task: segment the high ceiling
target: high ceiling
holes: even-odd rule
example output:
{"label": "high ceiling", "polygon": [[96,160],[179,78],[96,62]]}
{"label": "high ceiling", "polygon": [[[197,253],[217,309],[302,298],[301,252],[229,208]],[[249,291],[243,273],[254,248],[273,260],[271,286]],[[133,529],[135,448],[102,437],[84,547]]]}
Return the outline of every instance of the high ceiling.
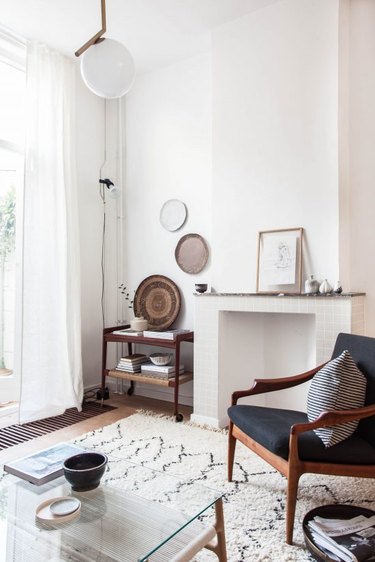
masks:
{"label": "high ceiling", "polygon": [[[132,53],[139,73],[209,50],[211,29],[256,10],[261,9],[280,0],[106,0],[107,26],[106,36],[122,41]],[[0,24],[16,32],[29,39],[36,39],[70,56],[84,43],[101,28],[100,0],[0,0]]]}

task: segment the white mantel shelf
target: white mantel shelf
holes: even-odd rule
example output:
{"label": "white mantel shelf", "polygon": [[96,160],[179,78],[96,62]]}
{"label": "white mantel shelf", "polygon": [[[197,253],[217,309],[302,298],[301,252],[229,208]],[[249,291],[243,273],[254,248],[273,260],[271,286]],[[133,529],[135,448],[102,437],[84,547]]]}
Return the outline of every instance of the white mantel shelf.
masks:
{"label": "white mantel shelf", "polygon": [[280,298],[309,298],[307,299],[318,298],[320,299],[325,298],[332,298],[336,299],[346,297],[350,297],[365,296],[365,292],[353,292],[336,294],[336,293],[319,294],[296,293],[287,294],[281,293],[223,293],[209,292],[211,293],[195,294],[194,296],[199,298],[212,297],[257,297],[259,298],[267,296],[267,297]]}
{"label": "white mantel shelf", "polygon": [[[228,422],[227,411],[233,391],[250,387],[253,378],[271,377],[292,375],[309,369],[328,360],[331,356],[336,338],[339,332],[364,334],[364,311],[365,293],[347,293],[326,295],[243,293],[206,293],[195,295],[194,358],[194,408],[192,420],[198,423],[203,423],[216,427],[225,427]],[[282,405],[272,403],[272,399],[266,398],[266,404],[276,407],[293,407],[302,411],[306,405],[300,402],[305,398],[295,390],[294,403]],[[257,399],[257,404],[262,405]]]}

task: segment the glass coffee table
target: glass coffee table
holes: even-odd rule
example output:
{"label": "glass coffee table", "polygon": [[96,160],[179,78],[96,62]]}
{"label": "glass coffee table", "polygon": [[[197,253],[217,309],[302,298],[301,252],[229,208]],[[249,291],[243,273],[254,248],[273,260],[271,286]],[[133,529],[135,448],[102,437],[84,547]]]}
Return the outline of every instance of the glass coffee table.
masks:
{"label": "glass coffee table", "polygon": [[[196,482],[180,480],[173,476],[111,457],[100,486],[94,490],[80,493],[73,491],[63,476],[41,486],[37,486],[8,476],[0,494],[0,542],[3,546],[0,550],[0,562],[108,562],[184,562],[190,560],[204,547],[215,552],[220,562],[227,562],[222,500],[222,494]],[[77,516],[66,522],[42,522],[36,519],[36,510],[41,503],[60,496],[73,496],[81,501],[81,510]],[[210,508],[215,509],[214,524],[201,521],[209,518]]]}

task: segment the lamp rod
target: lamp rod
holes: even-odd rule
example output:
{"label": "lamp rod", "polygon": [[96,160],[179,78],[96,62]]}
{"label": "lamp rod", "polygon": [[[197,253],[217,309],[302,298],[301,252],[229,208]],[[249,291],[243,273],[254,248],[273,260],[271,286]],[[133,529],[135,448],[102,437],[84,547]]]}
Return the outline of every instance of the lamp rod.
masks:
{"label": "lamp rod", "polygon": [[92,45],[99,41],[101,37],[106,31],[106,11],[105,0],[101,0],[101,13],[102,25],[102,29],[98,32],[90,39],[79,49],[75,52],[75,56],[78,57],[82,54]]}

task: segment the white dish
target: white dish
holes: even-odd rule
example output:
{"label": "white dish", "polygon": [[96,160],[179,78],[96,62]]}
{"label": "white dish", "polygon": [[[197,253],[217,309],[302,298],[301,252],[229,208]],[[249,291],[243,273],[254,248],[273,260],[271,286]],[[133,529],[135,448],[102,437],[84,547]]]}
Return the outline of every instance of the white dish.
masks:
{"label": "white dish", "polygon": [[68,515],[75,512],[80,506],[80,502],[77,498],[69,497],[63,497],[56,500],[50,504],[50,510],[53,515],[63,516]]}
{"label": "white dish", "polygon": [[61,500],[65,500],[72,499],[68,496],[63,496],[59,497],[56,497],[46,500],[37,506],[36,511],[36,519],[42,522],[51,523],[60,523],[67,522],[72,520],[78,516],[81,510],[81,504],[78,499],[77,501],[79,504],[77,508],[72,512],[68,514],[64,515],[58,515],[54,514],[51,510],[51,505]]}
{"label": "white dish", "polygon": [[175,199],[171,199],[166,201],[162,207],[160,213],[160,222],[164,228],[170,231],[175,231],[182,227],[185,222],[187,215],[187,210],[185,205],[182,201]]}
{"label": "white dish", "polygon": [[166,366],[170,363],[172,358],[172,354],[152,353],[149,357],[151,361],[154,365],[162,366]]}

